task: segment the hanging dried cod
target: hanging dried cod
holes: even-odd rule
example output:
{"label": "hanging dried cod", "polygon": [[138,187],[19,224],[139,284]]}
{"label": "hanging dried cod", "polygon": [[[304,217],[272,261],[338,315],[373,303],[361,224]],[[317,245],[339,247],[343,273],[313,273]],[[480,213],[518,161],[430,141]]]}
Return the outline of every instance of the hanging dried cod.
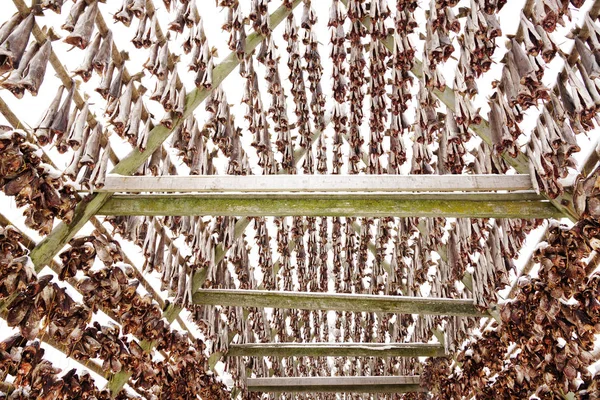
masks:
{"label": "hanging dried cod", "polygon": [[[98,11],[98,2],[94,0],[87,6],[85,0],[80,0],[79,3],[83,3],[84,10],[74,18],[76,22],[71,33],[65,38],[65,42],[81,49],[86,49],[89,43],[90,39],[95,27],[95,22]],[[77,3],[73,7],[78,7]],[[67,29],[67,27],[63,26],[63,29]]]}
{"label": "hanging dried cod", "polygon": [[7,37],[0,43],[0,74],[7,72],[19,67],[19,65],[25,51],[35,21],[33,14],[30,14],[13,29],[10,29],[11,20],[2,26],[3,34],[9,33]]}

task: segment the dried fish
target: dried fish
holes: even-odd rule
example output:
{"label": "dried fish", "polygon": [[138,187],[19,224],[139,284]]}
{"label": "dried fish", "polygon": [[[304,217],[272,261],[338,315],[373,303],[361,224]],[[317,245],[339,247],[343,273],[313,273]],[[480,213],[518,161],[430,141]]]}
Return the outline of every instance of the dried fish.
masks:
{"label": "dried fish", "polygon": [[34,24],[34,17],[32,13],[19,23],[19,24],[0,45],[0,74],[4,73],[11,70],[19,67],[19,64],[24,53]]}
{"label": "dried fish", "polygon": [[101,75],[104,75],[105,70],[107,69],[111,61],[111,53],[113,45],[112,31],[108,31],[108,32],[102,39],[102,41],[97,53],[94,56],[92,64],[96,72]]}
{"label": "dried fish", "polygon": [[42,146],[46,145],[52,142],[53,136],[50,129],[53,122],[57,114],[64,89],[64,86],[60,86],[53,100],[48,109],[43,116],[34,132],[37,138],[38,143]]}
{"label": "dried fish", "polygon": [[71,87],[69,90],[65,99],[62,103],[55,116],[50,127],[52,137],[56,136],[60,138],[66,132],[68,133],[67,129],[69,120],[69,115],[71,108],[71,104],[75,87],[74,82],[71,82]]}
{"label": "dried fish", "polygon": [[62,26],[62,28],[70,32],[73,32],[76,24],[80,16],[83,12],[87,4],[85,0],[77,0],[71,8],[68,16],[65,22]]}
{"label": "dried fish", "polygon": [[87,121],[89,109],[88,103],[86,102],[81,110],[78,115],[75,123],[72,128],[67,139],[68,145],[75,150],[81,149],[83,143],[85,143],[84,138],[86,130],[90,128],[87,125]]}
{"label": "dried fish", "polygon": [[97,33],[91,45],[87,48],[82,64],[72,72],[75,74],[80,76],[84,82],[88,82],[92,75],[93,65],[93,61],[95,57],[98,53],[100,46],[101,38],[101,34]]}
{"label": "dried fish", "polygon": [[67,43],[85,50],[88,45],[95,26],[95,21],[98,10],[98,2],[94,0],[94,1],[85,7],[84,11],[77,18],[77,22],[72,32],[63,40]]}

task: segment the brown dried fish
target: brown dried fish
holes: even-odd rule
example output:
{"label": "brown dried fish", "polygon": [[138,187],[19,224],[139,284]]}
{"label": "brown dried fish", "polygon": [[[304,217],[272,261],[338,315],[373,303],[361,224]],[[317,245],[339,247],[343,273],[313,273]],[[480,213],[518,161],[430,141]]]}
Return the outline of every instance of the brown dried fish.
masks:
{"label": "brown dried fish", "polygon": [[18,68],[19,64],[24,53],[34,24],[34,17],[32,13],[19,23],[19,24],[0,45],[0,74],[4,73],[13,69]]}
{"label": "brown dried fish", "polygon": [[52,50],[50,40],[47,40],[36,53],[29,63],[26,74],[21,81],[20,84],[34,96],[36,96],[40,87],[43,82],[50,55]]}
{"label": "brown dried fish", "polygon": [[64,40],[67,43],[80,48],[80,49],[84,49],[88,46],[90,39],[95,27],[95,21],[98,10],[98,2],[95,0],[93,2],[86,6],[83,12],[78,16],[77,21],[73,30]]}

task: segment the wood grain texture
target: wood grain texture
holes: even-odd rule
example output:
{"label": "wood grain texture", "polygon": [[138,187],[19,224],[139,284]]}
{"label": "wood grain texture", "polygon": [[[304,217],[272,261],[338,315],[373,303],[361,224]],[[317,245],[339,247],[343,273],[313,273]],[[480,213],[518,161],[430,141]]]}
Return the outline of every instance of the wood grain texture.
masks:
{"label": "wood grain texture", "polygon": [[324,216],[399,217],[433,217],[444,216],[448,217],[501,218],[559,218],[564,215],[547,201],[536,200],[538,195],[513,193],[488,194],[484,193],[455,194],[394,195],[379,193],[354,195],[316,195],[305,193],[294,195],[269,194],[239,195],[146,195],[115,195],[98,210],[98,214],[107,215],[116,215],[183,216],[187,215],[240,216]]}
{"label": "wood grain texture", "polygon": [[443,346],[438,344],[420,343],[249,343],[245,344],[234,344],[230,345],[226,356],[232,357],[237,356],[282,357],[300,356],[323,357],[329,356],[336,357],[441,357],[446,355]]}
{"label": "wood grain texture", "polygon": [[489,314],[478,310],[471,299],[457,299],[422,297],[392,296],[336,293],[299,292],[231,289],[199,289],[193,296],[193,303],[203,305],[211,305],[272,308],[318,310],[333,310],[357,312],[378,312],[429,315],[449,315],[479,317],[489,316]]}
{"label": "wood grain texture", "polygon": [[301,192],[305,191],[312,192],[443,192],[505,191],[533,190],[530,175],[387,175],[262,175],[240,176],[227,175],[217,176],[134,176],[107,175],[104,188],[98,190],[105,192]]}
{"label": "wood grain texture", "polygon": [[308,392],[317,393],[321,392],[340,393],[396,393],[419,392],[425,391],[419,385],[419,376],[382,376],[378,377],[313,377],[287,378],[250,378],[246,380],[249,392],[270,392],[274,393],[285,392]]}

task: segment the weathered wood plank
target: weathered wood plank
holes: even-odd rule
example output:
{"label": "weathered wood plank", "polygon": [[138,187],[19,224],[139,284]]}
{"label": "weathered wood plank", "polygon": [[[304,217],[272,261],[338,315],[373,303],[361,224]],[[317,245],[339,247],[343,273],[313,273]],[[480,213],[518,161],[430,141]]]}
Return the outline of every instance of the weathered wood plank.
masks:
{"label": "weathered wood plank", "polygon": [[430,315],[450,315],[480,317],[488,316],[488,314],[477,309],[471,299],[460,299],[396,296],[335,293],[276,291],[227,289],[199,289],[193,296],[193,303],[203,305],[211,305],[272,308],[318,310],[332,310],[358,312],[377,312]]}
{"label": "weathered wood plank", "polygon": [[383,193],[330,195],[302,193],[298,194],[267,194],[254,194],[229,195],[213,194],[191,195],[115,195],[98,210],[98,214],[107,215],[120,215],[183,216],[187,215],[240,216],[319,216],[406,217],[432,217],[445,216],[449,217],[504,218],[559,218],[564,215],[547,201],[535,200],[540,198],[530,193],[512,193],[430,194],[413,195],[409,194],[393,195]]}
{"label": "weathered wood plank", "polygon": [[264,175],[239,176],[227,175],[213,176],[130,176],[108,175],[104,187],[98,191],[111,192],[298,192],[304,191],[323,192],[420,192],[505,191],[532,190],[531,177],[527,175],[345,175]]}
{"label": "weathered wood plank", "polygon": [[420,379],[419,376],[390,376],[368,377],[341,376],[339,377],[318,377],[278,378],[248,378],[246,381],[249,391],[254,392],[269,392],[273,393],[288,392],[308,392],[317,393],[321,392],[342,393],[396,393],[421,392],[425,390],[419,386]]}
{"label": "weathered wood plank", "polygon": [[446,355],[444,347],[438,344],[420,343],[248,343],[246,344],[233,344],[229,346],[229,350],[225,355],[231,357],[237,356],[280,357],[302,356],[321,357],[331,356],[336,357],[442,357]]}

